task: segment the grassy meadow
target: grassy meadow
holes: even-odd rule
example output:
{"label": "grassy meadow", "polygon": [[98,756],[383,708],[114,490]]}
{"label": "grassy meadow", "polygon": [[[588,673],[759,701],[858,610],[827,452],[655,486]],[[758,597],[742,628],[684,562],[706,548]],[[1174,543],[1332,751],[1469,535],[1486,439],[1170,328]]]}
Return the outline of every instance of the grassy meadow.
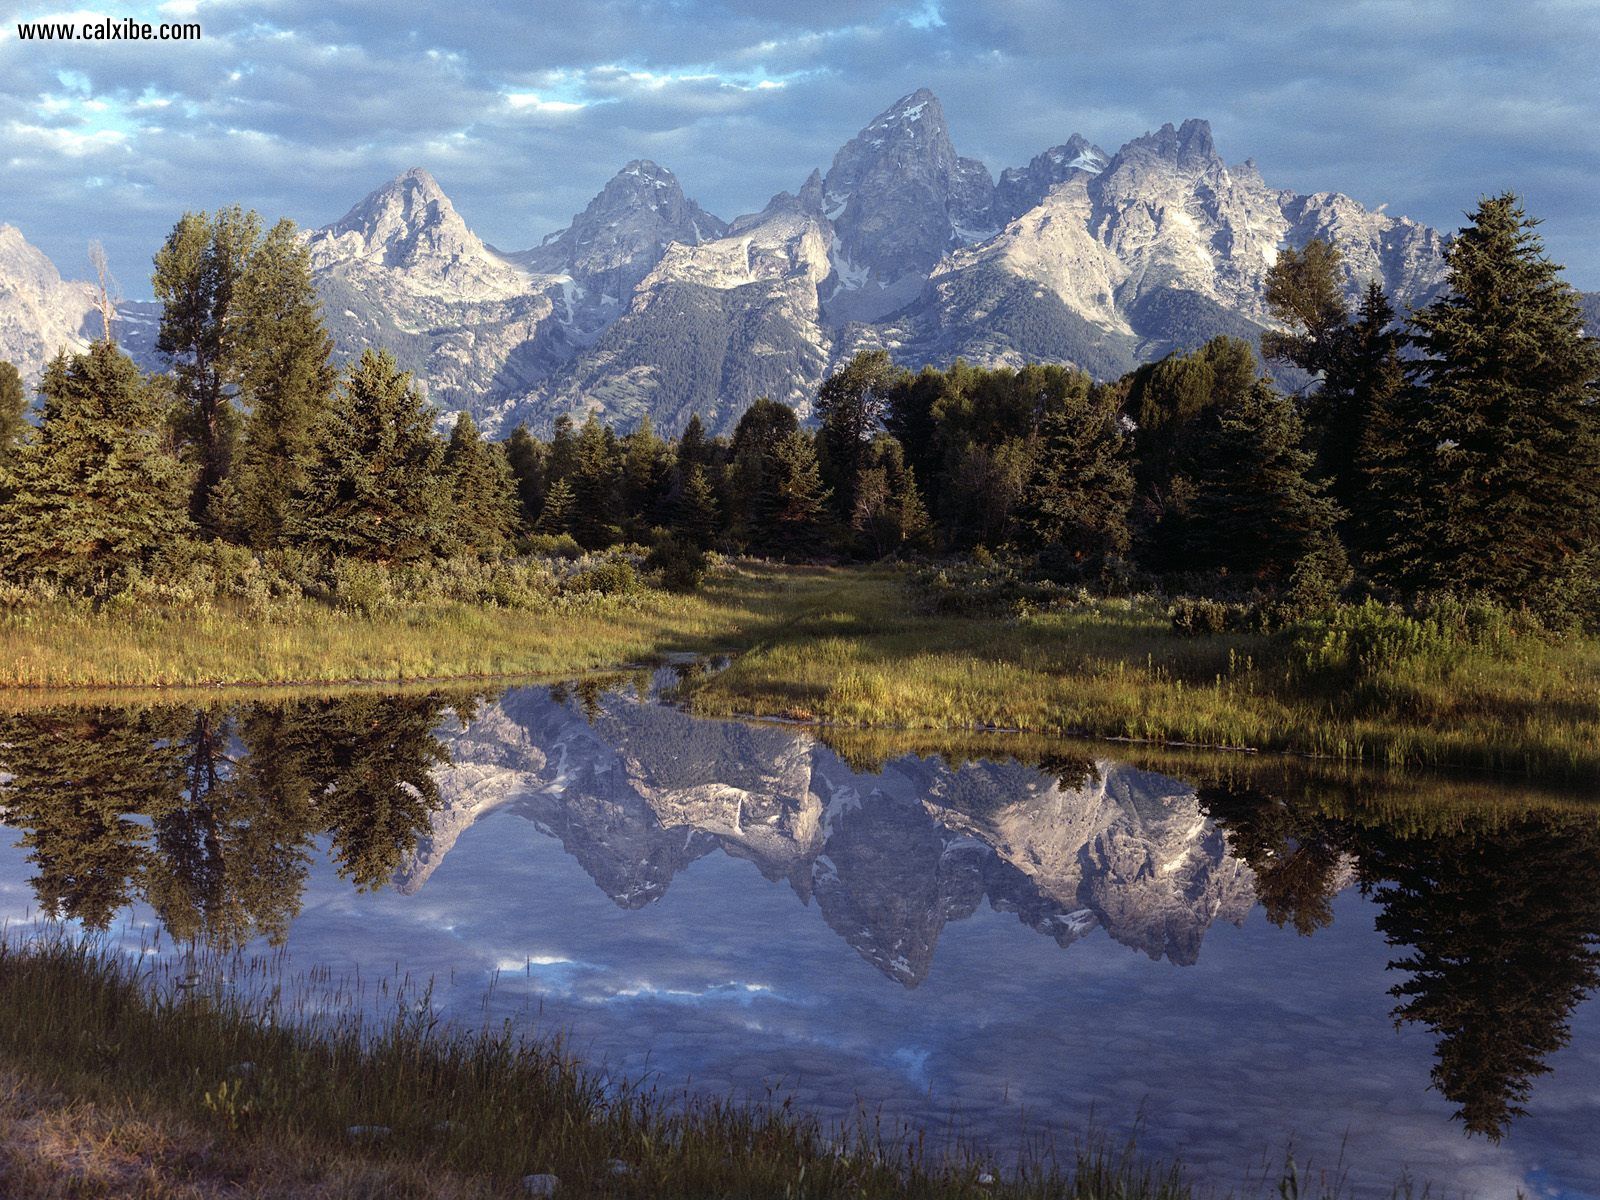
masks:
{"label": "grassy meadow", "polygon": [[697,593],[681,595],[650,589],[557,596],[518,606],[436,599],[352,609],[301,597],[252,606],[230,598],[185,605],[14,604],[0,619],[0,682],[16,705],[26,689],[134,688],[568,676],[683,653],[734,652],[731,668],[687,681],[681,699],[702,714],[777,717],[847,726],[938,731],[993,729],[1300,753],[1389,766],[1480,768],[1569,782],[1600,780],[1600,639],[1530,630],[1499,614],[1419,621],[1367,605],[1271,633],[1240,631],[1182,636],[1159,598],[1075,599],[1004,614],[930,613],[905,572],[887,568],[791,567],[739,561],[717,569]]}

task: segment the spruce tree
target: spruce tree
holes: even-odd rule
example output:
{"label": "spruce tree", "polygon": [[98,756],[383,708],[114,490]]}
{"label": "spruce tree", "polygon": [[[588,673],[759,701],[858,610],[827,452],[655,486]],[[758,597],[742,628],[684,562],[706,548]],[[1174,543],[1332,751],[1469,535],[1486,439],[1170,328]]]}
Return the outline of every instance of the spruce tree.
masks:
{"label": "spruce tree", "polygon": [[570,480],[574,501],[570,521],[572,536],[586,549],[593,550],[616,544],[622,536],[623,503],[623,459],[620,446],[613,430],[591,415],[576,437],[573,447],[573,464]]}
{"label": "spruce tree", "polygon": [[705,434],[704,426],[698,413],[692,413],[676,446],[676,460],[678,469],[684,476],[694,466],[708,468],[712,463],[714,452],[712,444]]}
{"label": "spruce tree", "polygon": [[697,464],[689,468],[674,507],[672,526],[674,531],[700,549],[709,549],[715,541],[720,527],[720,516],[715,492],[703,467]]}
{"label": "spruce tree", "polygon": [[1531,601],[1581,568],[1600,542],[1600,343],[1586,336],[1578,296],[1544,255],[1542,242],[1515,195],[1484,199],[1449,248],[1447,291],[1412,318],[1412,341],[1420,356],[1412,371],[1419,394],[1406,408],[1411,424],[1402,458],[1413,465],[1418,512],[1409,526],[1392,530],[1381,572],[1404,591],[1484,592],[1512,605]]}
{"label": "spruce tree", "polygon": [[1085,386],[1057,398],[1045,411],[1040,428],[1040,445],[1021,507],[1021,523],[1027,545],[1057,561],[1096,569],[1109,556],[1126,553],[1130,539],[1128,519],[1134,483],[1125,459],[1116,392],[1106,388]]}
{"label": "spruce tree", "polygon": [[650,417],[645,415],[635,430],[622,439],[622,462],[624,511],[638,531],[665,520],[668,494],[671,490],[676,456],[670,446],[656,435]]}
{"label": "spruce tree", "polygon": [[291,501],[285,533],[292,543],[330,554],[379,561],[416,559],[440,551],[448,546],[449,485],[441,470],[444,447],[431,428],[431,413],[422,397],[388,353],[369,350],[349,370],[318,433],[318,453],[308,466],[305,489]]}
{"label": "spruce tree", "polygon": [[772,456],[778,444],[799,429],[799,422],[792,409],[762,396],[752,403],[738,422],[732,438],[728,468],[724,474],[724,511],[728,514],[736,540],[749,541],[756,536],[757,505],[767,486],[767,477]]}
{"label": "spruce tree", "polygon": [[884,434],[874,441],[858,481],[856,501],[850,525],[867,550],[876,557],[881,558],[922,542],[928,526],[927,514],[917,487],[913,469],[906,463],[903,449],[894,437]]}
{"label": "spruce tree", "polygon": [[1394,312],[1380,285],[1374,282],[1368,289],[1347,338],[1338,373],[1347,398],[1342,411],[1324,413],[1323,460],[1330,464],[1330,495],[1346,510],[1345,539],[1365,566],[1384,545],[1398,523],[1416,520],[1415,468],[1407,457],[1415,397],[1408,395],[1401,351],[1403,337],[1394,323]]}
{"label": "spruce tree", "polygon": [[463,411],[458,417],[444,455],[443,470],[449,485],[451,498],[451,521],[456,545],[473,551],[492,553],[500,551],[515,534],[520,519],[514,480],[501,449],[482,440],[470,415]]}
{"label": "spruce tree", "polygon": [[1223,410],[1206,451],[1192,508],[1190,561],[1195,569],[1220,572],[1275,587],[1287,585],[1299,574],[1306,586],[1322,594],[1305,598],[1327,600],[1347,581],[1347,562],[1335,531],[1338,509],[1310,479],[1312,457],[1302,449],[1302,428],[1291,401],[1264,380],[1258,380],[1246,395]]}
{"label": "spruce tree", "polygon": [[46,369],[41,386],[43,402],[38,430],[18,454],[11,476],[11,493],[0,512],[0,570],[17,582],[39,577],[80,589],[116,578],[132,568],[145,567],[163,551],[194,532],[186,513],[187,479],[180,465],[167,450],[163,435],[169,404],[160,382],[146,379],[127,355],[103,341],[70,358],[60,354]]}
{"label": "spruce tree", "polygon": [[259,218],[234,206],[215,214],[185,213],[154,258],[153,289],[163,308],[156,348],[167,357],[176,380],[179,400],[176,425],[184,451],[197,469],[190,512],[201,527],[212,528],[211,495],[230,469],[238,422],[233,402],[240,380],[240,362],[236,350],[235,292],[260,235]]}
{"label": "spruce tree", "polygon": [[773,448],[763,473],[762,489],[755,501],[753,538],[757,552],[793,559],[814,555],[821,549],[824,533],[824,515],[829,493],[823,484],[816,449],[811,437],[797,430],[786,435]]}
{"label": "spruce tree", "polygon": [[0,361],[0,487],[3,487],[4,474],[15,457],[27,428],[26,416],[28,401],[21,377],[15,366],[5,361]]}
{"label": "spruce tree", "polygon": [[571,533],[576,500],[573,487],[567,478],[558,478],[549,487],[545,495],[541,511],[535,525],[536,532],[546,535],[557,536]]}
{"label": "spruce tree", "polygon": [[531,435],[524,426],[519,424],[505,442],[505,456],[515,482],[521,525],[531,529],[537,520],[542,507],[547,480],[547,451],[545,446]]}
{"label": "spruce tree", "polygon": [[334,344],[324,325],[311,274],[309,253],[292,221],[279,221],[250,255],[236,284],[227,319],[233,324],[226,349],[236,368],[240,400],[248,407],[233,468],[220,487],[216,503],[218,523],[246,544],[265,549],[281,541],[291,497],[305,486],[306,470],[316,451],[315,438],[329,404],[337,373],[330,362]]}
{"label": "spruce tree", "polygon": [[846,365],[823,381],[817,395],[815,409],[820,426],[817,442],[825,484],[831,489],[833,502],[840,516],[848,519],[854,510],[857,478],[862,470],[867,449],[888,408],[887,397],[899,374],[885,350],[872,350],[855,355]]}

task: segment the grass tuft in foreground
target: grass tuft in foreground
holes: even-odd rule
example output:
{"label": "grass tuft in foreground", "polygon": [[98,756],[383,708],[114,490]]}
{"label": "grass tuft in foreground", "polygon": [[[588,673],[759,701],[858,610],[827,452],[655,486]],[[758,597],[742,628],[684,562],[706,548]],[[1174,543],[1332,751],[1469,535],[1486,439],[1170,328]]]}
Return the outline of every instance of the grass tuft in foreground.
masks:
{"label": "grass tuft in foreground", "polygon": [[[849,1134],[825,1128],[781,1105],[750,1105],[604,1088],[555,1044],[524,1041],[507,1030],[463,1033],[439,1027],[421,1006],[378,1030],[363,1030],[352,1020],[319,1022],[201,989],[154,986],[121,960],[79,944],[49,940],[0,943],[0,1194],[187,1196],[239,1195],[514,1196],[527,1173],[555,1173],[563,1197],[1034,1197],[1058,1200],[1185,1200],[1195,1194],[1181,1172],[1096,1143],[994,1179],[977,1156],[934,1157],[918,1138],[893,1136],[865,1122]],[[1337,1183],[1290,1171],[1262,1188],[1309,1199],[1337,1194]]]}

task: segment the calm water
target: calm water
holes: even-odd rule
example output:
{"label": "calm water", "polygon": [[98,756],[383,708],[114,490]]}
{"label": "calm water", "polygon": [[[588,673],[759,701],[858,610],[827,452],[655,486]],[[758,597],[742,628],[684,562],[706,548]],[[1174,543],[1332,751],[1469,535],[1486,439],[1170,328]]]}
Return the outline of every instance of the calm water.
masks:
{"label": "calm water", "polygon": [[287,978],[434,978],[434,1007],[464,1022],[511,1016],[533,1030],[566,1031],[588,1060],[624,1075],[727,1094],[783,1094],[830,1119],[868,1110],[984,1143],[1002,1158],[1041,1132],[1144,1127],[1140,1142],[1226,1189],[1286,1150],[1330,1167],[1342,1155],[1356,1194],[1386,1190],[1406,1171],[1451,1195],[1600,1197],[1600,1012],[1589,998],[1600,967],[1600,809],[1495,784],[1314,776],[1295,766],[1242,760],[1110,759],[1108,748],[1014,744],[933,752],[869,739],[825,744],[800,729],[696,720],[650,699],[650,679],[572,689],[519,689],[480,698],[375,695],[234,707],[50,710],[0,719],[0,919],[16,930],[55,913],[129,947],[198,941],[255,955],[280,942]]}

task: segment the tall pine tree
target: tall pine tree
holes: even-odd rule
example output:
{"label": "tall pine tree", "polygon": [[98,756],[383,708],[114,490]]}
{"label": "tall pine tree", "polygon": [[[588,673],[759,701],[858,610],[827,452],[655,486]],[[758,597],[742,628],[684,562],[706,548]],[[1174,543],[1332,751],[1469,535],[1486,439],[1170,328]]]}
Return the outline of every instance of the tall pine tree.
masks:
{"label": "tall pine tree", "polygon": [[471,416],[463,411],[458,417],[444,455],[443,469],[450,488],[453,541],[457,546],[482,553],[500,552],[515,534],[519,523],[519,512],[515,484],[501,448],[483,441]]}
{"label": "tall pine tree", "polygon": [[1418,352],[1402,461],[1412,465],[1410,484],[1418,498],[1415,519],[1393,529],[1382,557],[1382,575],[1405,591],[1483,592],[1512,604],[1528,602],[1591,562],[1600,538],[1600,343],[1586,336],[1578,297],[1543,251],[1542,242],[1514,194],[1484,199],[1449,247],[1447,291],[1412,318],[1412,341]]}
{"label": "tall pine tree", "polygon": [[334,344],[323,323],[320,304],[312,282],[309,253],[292,221],[279,221],[252,251],[235,286],[227,318],[234,327],[224,348],[237,374],[239,397],[248,409],[231,474],[220,486],[216,503],[218,523],[242,541],[258,548],[272,547],[281,540],[291,497],[305,486],[306,472],[316,450],[315,437],[329,404],[337,373],[330,362]]}
{"label": "tall pine tree", "polygon": [[240,360],[235,351],[235,293],[260,235],[259,217],[233,206],[215,214],[185,213],[154,258],[153,291],[163,307],[156,348],[167,357],[176,380],[179,400],[176,424],[185,453],[195,466],[196,475],[190,512],[201,527],[212,528],[211,496],[230,468],[239,424],[233,402],[239,383]]}
{"label": "tall pine tree", "polygon": [[1084,384],[1053,399],[1041,419],[1040,445],[1021,507],[1021,523],[1027,544],[1050,559],[1090,570],[1098,568],[1109,556],[1125,554],[1130,543],[1129,514],[1134,482],[1125,459],[1118,409],[1119,397],[1112,389]]}
{"label": "tall pine tree", "polygon": [[11,476],[11,493],[0,512],[0,568],[13,579],[45,578],[74,587],[88,587],[147,565],[165,549],[194,532],[186,513],[187,481],[182,468],[167,449],[163,434],[169,407],[167,394],[158,381],[147,380],[124,353],[102,341],[83,354],[57,357],[45,370],[41,388],[43,403],[39,428],[18,454]]}
{"label": "tall pine tree", "polygon": [[448,547],[449,483],[441,471],[444,447],[432,430],[429,406],[388,353],[368,350],[349,370],[318,433],[318,454],[308,466],[305,489],[291,501],[285,532],[291,542],[326,553],[377,561],[417,559]]}

